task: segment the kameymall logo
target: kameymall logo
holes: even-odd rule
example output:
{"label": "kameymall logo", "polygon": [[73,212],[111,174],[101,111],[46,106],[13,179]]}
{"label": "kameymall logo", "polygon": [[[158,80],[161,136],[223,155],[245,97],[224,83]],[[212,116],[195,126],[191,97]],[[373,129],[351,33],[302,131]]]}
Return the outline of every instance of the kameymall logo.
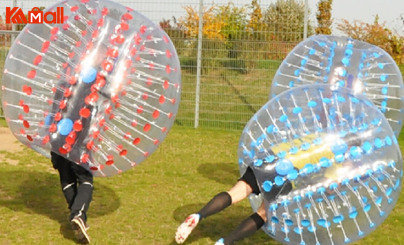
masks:
{"label": "kameymall logo", "polygon": [[29,13],[26,15],[24,14],[21,8],[17,7],[6,7],[6,23],[9,24],[40,24],[44,23],[53,24],[60,24],[64,22],[64,16],[63,11],[64,11],[63,7],[57,7],[55,12],[49,11],[45,13],[37,7],[32,8],[32,10],[27,12]]}

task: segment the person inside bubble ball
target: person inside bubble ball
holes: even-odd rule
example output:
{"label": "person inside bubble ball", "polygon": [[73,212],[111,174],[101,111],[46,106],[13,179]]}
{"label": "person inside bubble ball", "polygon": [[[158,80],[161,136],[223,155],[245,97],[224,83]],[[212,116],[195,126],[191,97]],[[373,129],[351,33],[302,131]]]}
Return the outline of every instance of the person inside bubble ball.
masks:
{"label": "person inside bubble ball", "polygon": [[[181,225],[177,229],[175,236],[175,241],[179,244],[183,244],[190,234],[196,227],[200,221],[223,210],[228,207],[241,201],[253,193],[257,195],[261,193],[255,174],[250,165],[242,176],[230,190],[218,193],[201,209],[196,213],[189,215]],[[264,201],[257,210],[257,211],[240,223],[238,227],[225,237],[218,240],[214,245],[228,245],[252,235],[262,227],[267,221]],[[310,149],[302,150],[290,157],[296,170],[302,169],[306,163],[318,163],[322,157],[326,157],[330,159],[335,156],[335,152],[328,147],[324,147],[324,144],[312,144]],[[265,199],[270,203],[276,200],[279,196],[286,195],[295,187],[294,181],[287,180],[280,186],[274,185],[269,193],[265,193]],[[338,179],[338,174],[339,170],[342,166],[334,164],[325,170],[323,177],[330,182]],[[355,146],[359,146],[361,142],[360,138],[352,134],[348,134],[344,140],[348,147]],[[271,148],[270,152],[275,156],[281,151],[286,149],[290,149],[290,143],[281,143]],[[301,144],[307,140],[311,141],[315,138],[312,134],[296,140],[293,143]],[[273,167],[271,172],[267,174],[266,178],[273,181],[278,174]],[[344,164],[345,172],[352,164],[348,162]],[[276,156],[275,160],[271,163],[274,167],[279,160]]]}
{"label": "person inside bubble ball", "polygon": [[[90,244],[90,238],[87,232],[89,228],[87,224],[87,213],[92,199],[94,186],[92,174],[88,168],[87,164],[79,164],[74,161],[81,162],[83,155],[90,159],[91,153],[88,149],[88,141],[87,137],[95,123],[94,118],[98,111],[102,111],[101,105],[111,97],[110,93],[104,91],[105,77],[99,67],[102,62],[105,58],[104,52],[94,51],[95,57],[90,55],[91,59],[90,64],[87,68],[82,70],[77,80],[75,82],[62,80],[58,82],[54,97],[54,101],[69,101],[67,107],[61,107],[62,102],[53,104],[52,110],[47,119],[47,125],[57,125],[57,131],[54,133],[50,133],[51,155],[51,161],[55,169],[59,172],[61,188],[69,208],[70,212],[69,219],[77,241],[82,244]],[[75,156],[81,159],[71,159]],[[75,124],[69,123],[64,123],[69,121]]]}

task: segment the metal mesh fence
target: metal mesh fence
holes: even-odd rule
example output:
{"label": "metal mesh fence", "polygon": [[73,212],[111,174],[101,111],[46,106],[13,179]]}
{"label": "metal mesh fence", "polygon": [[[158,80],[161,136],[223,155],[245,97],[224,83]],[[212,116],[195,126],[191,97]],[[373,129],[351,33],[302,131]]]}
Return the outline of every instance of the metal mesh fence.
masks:
{"label": "metal mesh fence", "polygon": [[[146,1],[124,0],[117,0],[122,4],[128,6],[141,13],[156,23],[159,23],[171,38],[175,45],[180,58],[182,69],[182,95],[179,113],[176,120],[176,125],[208,127],[240,130],[251,117],[268,99],[271,80],[279,64],[289,51],[311,31],[310,18],[310,12],[305,12],[305,6],[304,1],[280,1],[246,0],[226,1],[222,0],[210,1],[193,0],[171,1],[152,0]],[[5,17],[5,6],[19,6],[25,12],[35,7],[48,7],[56,2],[53,0],[3,0],[0,12]],[[2,70],[7,51],[12,43],[12,33],[0,30],[0,69]],[[273,6],[276,2],[283,2],[281,11]],[[289,9],[296,12],[291,15]],[[199,23],[199,15],[203,17]],[[19,30],[21,26],[13,28]]]}

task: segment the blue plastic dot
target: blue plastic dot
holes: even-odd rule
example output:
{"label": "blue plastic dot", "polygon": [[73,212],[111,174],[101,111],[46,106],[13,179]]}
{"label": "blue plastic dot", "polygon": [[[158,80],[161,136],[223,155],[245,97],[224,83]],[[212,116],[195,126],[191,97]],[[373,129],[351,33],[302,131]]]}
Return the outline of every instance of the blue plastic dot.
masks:
{"label": "blue plastic dot", "polygon": [[300,72],[301,72],[300,69],[296,69],[294,72],[295,77],[296,76],[299,76]]}
{"label": "blue plastic dot", "polygon": [[94,82],[97,75],[97,70],[94,68],[92,67],[88,67],[81,70],[83,71],[80,72],[80,76],[83,82],[86,83],[90,83]]}
{"label": "blue plastic dot", "polygon": [[355,219],[357,217],[358,213],[356,209],[354,208],[353,210],[349,212],[349,216],[351,219]]}
{"label": "blue plastic dot", "polygon": [[385,87],[383,87],[381,91],[382,93],[382,94],[386,95],[388,93],[388,89],[386,85]]}
{"label": "blue plastic dot", "polygon": [[312,55],[316,53],[314,52],[316,52],[314,48],[313,48],[309,50],[309,54]]}
{"label": "blue plastic dot", "polygon": [[371,208],[371,204],[366,204],[363,208],[364,212],[368,212]]}
{"label": "blue plastic dot", "polygon": [[284,158],[287,154],[287,152],[285,151],[281,151],[276,155],[280,158]]}
{"label": "blue plastic dot", "polygon": [[306,151],[310,148],[311,144],[307,142],[306,142],[301,145],[301,149],[304,151]]}
{"label": "blue plastic dot", "polygon": [[293,164],[290,160],[284,159],[278,160],[275,166],[276,173],[283,176],[286,175],[291,172],[294,168]]}
{"label": "blue plastic dot", "polygon": [[254,166],[259,167],[263,164],[263,163],[262,159],[256,159],[254,162]]}
{"label": "blue plastic dot", "polygon": [[272,133],[274,131],[274,127],[275,126],[272,125],[268,126],[266,130],[268,134],[269,132],[269,134]]}
{"label": "blue plastic dot", "polygon": [[297,153],[299,150],[295,145],[294,147],[291,147],[290,151],[289,149],[289,153],[293,155]]}
{"label": "blue plastic dot", "polygon": [[380,76],[380,80],[383,82],[384,82],[388,79],[386,78],[389,76],[384,74]]}
{"label": "blue plastic dot", "polygon": [[58,122],[57,127],[59,133],[64,136],[68,135],[72,130],[73,128],[73,121],[71,119],[67,118],[63,118]]}
{"label": "blue plastic dot", "polygon": [[378,149],[384,146],[384,145],[383,141],[379,138],[377,138],[374,140],[374,144],[377,149]]}
{"label": "blue plastic dot", "polygon": [[357,159],[361,157],[361,148],[357,146],[352,146],[350,149],[350,154],[353,159]]}
{"label": "blue plastic dot", "polygon": [[362,150],[367,154],[371,153],[372,152],[372,148],[373,148],[371,143],[367,141],[365,141],[362,146]]}
{"label": "blue plastic dot", "polygon": [[284,183],[284,179],[280,176],[276,176],[274,180],[275,180],[275,184],[278,186],[282,186]]}
{"label": "blue plastic dot", "polygon": [[349,59],[350,58],[344,57],[341,61],[343,65],[348,66],[350,62]]}
{"label": "blue plastic dot", "polygon": [[305,227],[308,227],[310,225],[310,221],[305,219],[304,218],[301,222],[301,225]]}
{"label": "blue plastic dot", "polygon": [[292,87],[290,88],[294,87],[294,81],[290,81],[289,83],[289,87]]}
{"label": "blue plastic dot", "polygon": [[293,221],[290,219],[285,219],[285,221],[286,225],[291,226],[293,225]]}
{"label": "blue plastic dot", "polygon": [[51,122],[52,116],[48,114],[45,119],[45,125],[48,126],[49,126]]}
{"label": "blue plastic dot", "polygon": [[343,221],[344,220],[344,216],[342,215],[336,215],[338,216],[334,216],[333,221],[335,223],[339,223]]}
{"label": "blue plastic dot", "polygon": [[321,167],[326,168],[330,167],[331,165],[332,167],[332,162],[326,157],[322,157],[319,162]]}
{"label": "blue plastic dot", "polygon": [[287,179],[291,181],[295,180],[298,176],[298,172],[294,169],[287,175]]}
{"label": "blue plastic dot", "polygon": [[391,146],[392,144],[392,140],[388,135],[387,137],[386,135],[385,140],[386,145]]}
{"label": "blue plastic dot", "polygon": [[301,66],[304,66],[307,62],[307,58],[303,59],[301,61]]}
{"label": "blue plastic dot", "polygon": [[301,113],[302,109],[301,107],[296,107],[293,109],[293,113],[296,114],[297,114]]}
{"label": "blue plastic dot", "polygon": [[270,206],[270,211],[276,211],[278,208],[278,204],[276,203],[272,203]]}
{"label": "blue plastic dot", "polygon": [[309,103],[308,101],[308,106],[312,108],[317,106],[317,103],[314,101],[310,101]]}
{"label": "blue plastic dot", "polygon": [[393,190],[390,186],[386,191],[386,195],[389,196],[390,196]]}
{"label": "blue plastic dot", "polygon": [[344,142],[340,140],[336,140],[338,141],[333,145],[331,147],[332,152],[335,154],[344,154],[348,149],[348,145]]}
{"label": "blue plastic dot", "polygon": [[378,63],[378,67],[381,69],[385,68],[384,67],[384,64],[382,63]]}
{"label": "blue plastic dot", "polygon": [[280,116],[280,119],[279,117],[280,122],[285,122],[288,118],[288,116],[284,114],[285,115]]}
{"label": "blue plastic dot", "polygon": [[330,189],[333,190],[337,189],[338,188],[338,184],[336,182],[332,182],[329,186]]}
{"label": "blue plastic dot", "polygon": [[[296,227],[293,229],[296,234],[301,234],[302,230],[301,228],[297,227]],[[305,244],[304,241],[303,244]],[[302,244],[301,242],[300,244]]]}
{"label": "blue plastic dot", "polygon": [[270,155],[266,157],[265,160],[266,162],[271,163],[275,160],[275,156],[274,155]]}
{"label": "blue plastic dot", "polygon": [[276,224],[280,223],[279,222],[279,220],[276,216],[272,216],[271,219],[272,222]]}
{"label": "blue plastic dot", "polygon": [[263,188],[265,192],[270,192],[272,188],[273,185],[272,182],[271,182],[267,180],[263,182],[262,188]]}
{"label": "blue plastic dot", "polygon": [[307,163],[303,168],[301,171],[305,174],[311,174],[313,172],[314,168],[312,164],[311,163]]}

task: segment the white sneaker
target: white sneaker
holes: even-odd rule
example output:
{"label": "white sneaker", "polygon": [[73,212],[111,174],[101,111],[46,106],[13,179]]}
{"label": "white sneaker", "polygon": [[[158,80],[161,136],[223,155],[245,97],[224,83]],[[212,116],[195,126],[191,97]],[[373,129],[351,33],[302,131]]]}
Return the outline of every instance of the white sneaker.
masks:
{"label": "white sneaker", "polygon": [[221,238],[214,244],[217,245],[224,245],[224,240],[225,239]]}
{"label": "white sneaker", "polygon": [[198,224],[200,219],[200,215],[198,214],[190,214],[185,220],[177,229],[175,237],[175,241],[179,244],[182,244],[187,238],[192,231],[197,225]]}

